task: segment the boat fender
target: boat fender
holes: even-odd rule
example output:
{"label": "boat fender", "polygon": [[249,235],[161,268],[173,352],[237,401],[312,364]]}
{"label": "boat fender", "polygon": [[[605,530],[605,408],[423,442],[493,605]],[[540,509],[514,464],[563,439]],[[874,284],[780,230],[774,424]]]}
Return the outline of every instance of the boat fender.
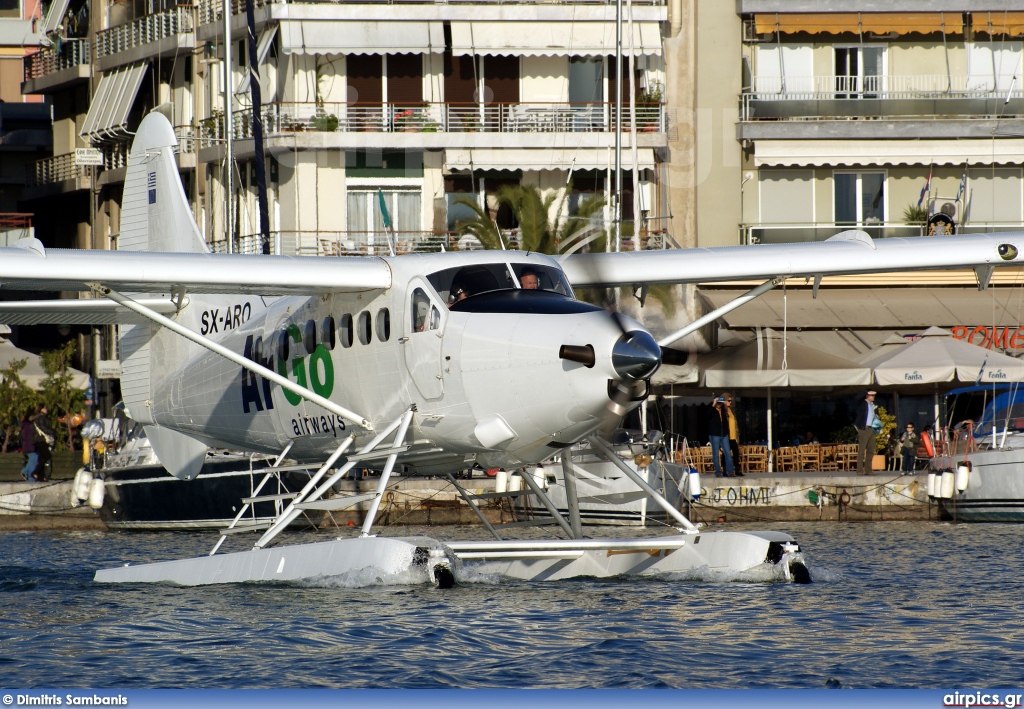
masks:
{"label": "boat fender", "polygon": [[927,494],[929,498],[935,498],[938,494],[938,485],[939,475],[934,471],[929,471],[927,478]]}
{"label": "boat fender", "polygon": [[503,493],[507,492],[509,475],[507,471],[498,469],[496,472],[495,479],[495,493]]}
{"label": "boat fender", "polygon": [[965,461],[958,464],[955,477],[955,487],[957,492],[962,493],[968,488],[971,469],[971,464],[969,461]]}
{"label": "boat fender", "polygon": [[94,478],[91,482],[88,499],[89,506],[93,509],[100,509],[103,505],[105,494],[105,485],[103,479],[99,478]]}
{"label": "boat fender", "polygon": [[91,472],[83,468],[76,473],[72,486],[72,499],[83,502],[88,499],[93,476]]}
{"label": "boat fender", "polygon": [[699,471],[694,467],[691,466],[688,474],[689,494],[694,501],[699,500],[701,493],[701,484]]}
{"label": "boat fender", "polygon": [[955,477],[954,472],[950,470],[942,471],[940,484],[939,497],[945,499],[949,499],[953,497],[955,482]]}
{"label": "boat fender", "polygon": [[934,447],[931,438],[930,434],[926,431],[921,431],[921,441],[929,458],[934,457]]}

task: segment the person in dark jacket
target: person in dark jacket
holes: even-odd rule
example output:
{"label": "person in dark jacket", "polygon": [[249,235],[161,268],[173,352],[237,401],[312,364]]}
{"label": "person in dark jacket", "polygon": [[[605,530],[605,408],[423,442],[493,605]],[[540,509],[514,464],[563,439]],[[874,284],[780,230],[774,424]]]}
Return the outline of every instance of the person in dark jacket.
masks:
{"label": "person in dark jacket", "polygon": [[876,451],[876,439],[877,435],[873,425],[875,417],[875,391],[870,390],[865,393],[865,399],[858,404],[853,423],[858,433],[858,458],[857,475],[872,475],[872,461]]}
{"label": "person in dark jacket", "polygon": [[34,442],[34,446],[38,456],[37,465],[31,476],[38,482],[43,482],[47,480],[47,464],[51,462],[51,442],[55,440],[55,433],[49,423],[48,416],[48,410],[45,404],[40,404],[37,413],[32,417],[31,421],[36,434]]}
{"label": "person in dark jacket", "polygon": [[722,468],[719,458],[719,449],[723,453],[725,461],[725,476],[742,476],[742,473],[735,472],[733,459],[731,454],[729,442],[729,423],[725,397],[720,397],[715,398],[709,421],[709,435],[712,452],[712,459],[716,477],[722,477]]}
{"label": "person in dark jacket", "polygon": [[917,449],[920,442],[920,436],[916,431],[913,423],[907,423],[905,432],[899,437],[899,449],[902,459],[901,471],[907,474],[913,473],[915,468]]}
{"label": "person in dark jacket", "polygon": [[21,471],[22,476],[29,482],[33,481],[32,475],[36,468],[38,463],[38,454],[36,450],[35,443],[36,433],[31,419],[36,414],[36,409],[33,407],[27,409],[20,422],[21,439],[22,443],[21,447],[21,451],[25,456],[25,463]]}

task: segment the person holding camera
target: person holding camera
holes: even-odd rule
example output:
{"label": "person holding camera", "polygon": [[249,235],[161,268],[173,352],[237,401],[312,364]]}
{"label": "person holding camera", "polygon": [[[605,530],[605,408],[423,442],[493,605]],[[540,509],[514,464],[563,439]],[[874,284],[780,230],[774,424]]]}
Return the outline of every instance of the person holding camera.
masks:
{"label": "person holding camera", "polygon": [[915,468],[917,448],[920,441],[920,436],[916,431],[913,423],[907,423],[905,432],[899,437],[899,449],[902,459],[901,471],[905,473],[913,473]]}
{"label": "person holding camera", "polygon": [[733,458],[730,450],[729,437],[730,431],[728,413],[726,409],[726,397],[719,396],[714,399],[712,411],[709,420],[709,435],[712,452],[712,459],[716,477],[723,476],[722,467],[719,458],[719,450],[724,456],[724,476],[729,477],[733,476],[742,477],[742,473],[735,471]]}

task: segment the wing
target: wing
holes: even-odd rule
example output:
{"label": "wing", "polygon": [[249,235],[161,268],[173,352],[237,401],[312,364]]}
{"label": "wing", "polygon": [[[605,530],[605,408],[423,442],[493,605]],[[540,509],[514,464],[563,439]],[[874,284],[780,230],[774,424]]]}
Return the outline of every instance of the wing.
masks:
{"label": "wing", "polygon": [[778,276],[805,277],[933,269],[974,268],[978,270],[979,280],[987,282],[986,270],[999,266],[1018,266],[1024,263],[1024,233],[983,234],[963,236],[874,239],[862,231],[847,231],[823,242],[569,255],[560,259],[564,270],[573,286],[626,286],[636,284],[671,284],[770,278]]}
{"label": "wing", "polygon": [[384,259],[369,257],[349,257],[253,256],[228,254],[46,249],[36,239],[27,239],[14,247],[0,248],[0,287],[7,289],[45,291],[89,291],[92,283],[123,291],[141,293],[169,293],[184,287],[187,292],[265,295],[307,295],[334,292],[354,292],[391,287],[392,280],[390,268]]}
{"label": "wing", "polygon": [[[0,324],[13,325],[61,324],[68,325],[143,324],[150,322],[135,312],[106,299],[53,299],[40,301],[24,301],[0,302]],[[137,298],[137,302],[162,314],[169,315],[175,312],[179,308],[168,298]]]}

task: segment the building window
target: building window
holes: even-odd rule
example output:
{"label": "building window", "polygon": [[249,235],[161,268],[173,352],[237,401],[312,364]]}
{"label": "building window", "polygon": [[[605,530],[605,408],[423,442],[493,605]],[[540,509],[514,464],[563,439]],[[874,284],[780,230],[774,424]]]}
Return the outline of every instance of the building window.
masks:
{"label": "building window", "polygon": [[877,98],[882,88],[882,78],[884,74],[884,46],[859,46],[835,47],[835,89],[837,98]]}
{"label": "building window", "polygon": [[838,172],[833,175],[834,187],[834,197],[835,223],[842,225],[870,225],[884,223],[886,211],[885,196],[885,172]]}
{"label": "building window", "polygon": [[5,18],[22,19],[21,4],[20,0],[0,0],[0,18]]}
{"label": "building window", "polygon": [[[379,201],[378,190],[350,190],[347,195],[347,227],[349,240],[356,242],[361,246],[367,244],[379,245],[386,250],[387,232]],[[415,239],[422,230],[421,192],[411,190],[383,190],[383,198],[391,223],[391,229],[399,242],[408,239]]]}

